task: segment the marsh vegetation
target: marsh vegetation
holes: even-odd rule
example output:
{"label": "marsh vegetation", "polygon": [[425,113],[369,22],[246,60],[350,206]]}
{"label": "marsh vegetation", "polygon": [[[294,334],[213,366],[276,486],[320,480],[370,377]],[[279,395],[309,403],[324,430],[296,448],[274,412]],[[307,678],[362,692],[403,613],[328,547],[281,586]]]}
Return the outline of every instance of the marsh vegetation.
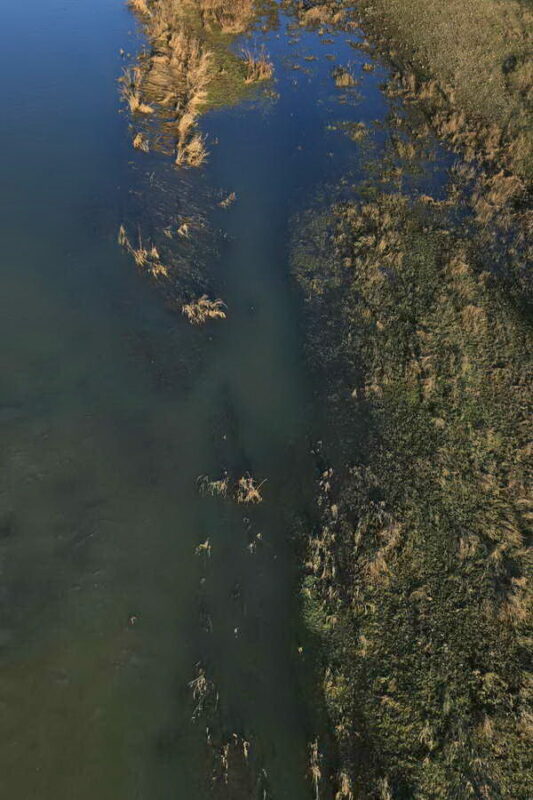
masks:
{"label": "marsh vegetation", "polygon": [[[301,514],[306,534],[301,597],[307,641],[297,652],[313,658],[306,759],[301,775],[310,796],[339,800],[470,800],[527,800],[530,795],[531,696],[526,664],[531,624],[530,555],[526,542],[532,514],[530,475],[531,366],[530,277],[524,267],[531,253],[529,68],[524,43],[529,23],[528,11],[510,0],[510,34],[503,36],[499,4],[491,3],[480,37],[485,56],[461,55],[453,43],[449,65],[442,54],[450,22],[434,2],[426,5],[439,42],[417,25],[407,34],[403,27],[419,2],[361,2],[357,19],[350,2],[287,2],[282,3],[294,45],[300,32],[331,48],[323,75],[338,106],[323,120],[325,132],[343,134],[339,148],[319,155],[326,160],[340,154],[345,170],[320,171],[320,202],[293,218],[292,270],[305,307],[303,326],[320,422],[314,509]],[[178,168],[208,166],[208,140],[200,125],[204,112],[245,99],[251,86],[270,81],[282,62],[260,40],[238,39],[256,25],[266,7],[247,0],[134,0],[131,4],[144,30],[148,46],[122,79],[123,97],[137,127],[132,145],[141,152],[170,151]],[[169,306],[195,326],[228,319],[221,329],[232,325],[232,315],[191,252],[207,223],[190,209],[181,210],[149,237],[119,229],[119,241],[139,268],[161,287]],[[202,661],[189,685],[195,724],[204,724],[213,791],[223,797],[269,796],[269,780],[250,731],[226,729],[222,698]],[[267,488],[248,471],[250,460],[229,455],[224,435],[223,458],[196,481],[199,497],[218,514],[241,513],[248,528],[248,550],[256,559],[264,538],[250,516],[275,506],[283,489],[269,473]],[[448,143],[446,181],[441,166],[435,184],[426,176],[434,135]],[[202,570],[213,569],[218,546],[208,528],[192,547]],[[476,38],[471,14],[452,2],[448,11],[461,26],[461,47]],[[357,103],[379,94],[389,116],[354,115]],[[291,71],[312,84],[316,52],[292,61]],[[230,187],[210,201],[219,214],[233,206],[238,196]],[[355,55],[338,59],[335,48],[340,31]],[[489,114],[490,93],[478,91],[480,80],[490,80],[498,113]],[[512,42],[513,60],[496,78],[496,67]],[[236,348],[251,349],[249,337],[235,337]],[[272,195],[265,215],[277,226]],[[317,147],[304,163],[311,173]],[[285,105],[286,118],[302,110]],[[246,230],[233,231],[233,237],[246,239]]]}

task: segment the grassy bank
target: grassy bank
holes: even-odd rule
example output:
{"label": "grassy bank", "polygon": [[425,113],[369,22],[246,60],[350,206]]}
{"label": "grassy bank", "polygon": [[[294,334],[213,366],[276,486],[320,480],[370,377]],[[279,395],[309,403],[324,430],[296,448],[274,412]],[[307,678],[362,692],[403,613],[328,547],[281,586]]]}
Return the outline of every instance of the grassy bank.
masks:
{"label": "grassy bank", "polygon": [[346,798],[503,798],[523,800],[531,796],[533,777],[528,755],[531,744],[531,681],[526,659],[531,627],[531,595],[526,582],[531,566],[525,546],[532,509],[530,489],[531,329],[523,314],[480,258],[476,242],[452,231],[445,206],[412,201],[400,194],[377,194],[370,201],[336,206],[328,215],[306,222],[294,267],[308,304],[311,352],[324,382],[330,430],[322,457],[328,459],[317,489],[322,522],[310,538],[305,592],[309,624],[325,643],[323,687],[339,742]]}
{"label": "grassy bank", "polygon": [[349,31],[360,23],[367,38],[363,46],[374,46],[396,69],[405,99],[422,104],[435,130],[470,158],[480,159],[495,170],[503,170],[517,179],[516,196],[530,190],[533,172],[533,11],[530,4],[516,0],[449,0],[445,3],[434,0],[361,0],[357,4],[347,0],[312,0],[308,2],[285,0],[285,5],[293,9],[302,25],[317,27],[342,24]]}
{"label": "grassy bank", "polygon": [[[479,142],[498,163],[530,182],[533,175],[533,12],[529,5],[518,0],[449,0],[445,4],[434,0],[362,0],[358,6],[372,33],[393,48],[392,57],[411,72],[418,84],[412,83],[411,90],[418,88],[434,111],[436,122],[442,128],[451,125],[463,130],[464,144]],[[450,118],[449,109],[455,110],[457,116]]]}

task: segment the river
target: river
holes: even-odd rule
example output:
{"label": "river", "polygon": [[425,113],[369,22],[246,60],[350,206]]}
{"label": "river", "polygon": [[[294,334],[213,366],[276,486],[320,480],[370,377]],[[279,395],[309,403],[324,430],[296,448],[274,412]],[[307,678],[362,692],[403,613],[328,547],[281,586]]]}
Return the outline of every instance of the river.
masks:
{"label": "river", "polygon": [[[211,153],[198,178],[170,167],[165,156],[132,152],[127,115],[119,112],[117,81],[125,61],[119,52],[137,47],[134,18],[119,0],[32,0],[4,5],[0,57],[3,85],[0,160],[2,167],[1,367],[0,584],[0,795],[18,800],[203,800],[206,795],[205,725],[191,720],[191,684],[200,663],[216,684],[225,729],[249,740],[254,757],[265,771],[269,797],[290,800],[314,796],[307,770],[309,743],[317,734],[300,690],[296,595],[298,574],[294,544],[297,521],[310,503],[315,468],[311,451],[318,411],[304,357],[300,302],[289,277],[289,246],[293,216],[344,180],[356,181],[365,151],[329,123],[383,121],[372,134],[376,148],[387,138],[388,101],[379,88],[386,70],[361,71],[370,56],[350,46],[358,34],[301,31],[295,43],[283,14],[278,28],[259,35],[274,61],[278,98],[258,98],[210,113],[201,121]],[[158,169],[171,193],[185,180],[238,195],[230,210],[209,210],[210,225],[223,231],[223,245],[206,268],[216,274],[229,319],[196,331],[169,309],[117,245],[117,231],[131,205],[132,186],[147,192]],[[225,468],[264,479],[262,504],[250,510],[199,494],[197,476],[219,477]],[[357,92],[339,91],[331,77],[333,64],[350,64],[362,82]],[[447,155],[423,164],[425,182],[442,181]],[[196,554],[196,548],[208,539],[212,554]]]}

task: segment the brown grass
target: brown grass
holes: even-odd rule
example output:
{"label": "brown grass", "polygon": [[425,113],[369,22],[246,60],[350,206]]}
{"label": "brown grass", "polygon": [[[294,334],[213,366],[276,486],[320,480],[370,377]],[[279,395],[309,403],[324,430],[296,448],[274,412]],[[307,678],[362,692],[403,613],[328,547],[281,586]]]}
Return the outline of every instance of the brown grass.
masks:
{"label": "brown grass", "polygon": [[175,161],[178,166],[198,167],[205,163],[207,152],[205,139],[198,131],[198,119],[217,93],[229,90],[235,93],[247,83],[264,80],[272,75],[272,67],[263,51],[253,57],[243,66],[236,55],[230,54],[228,44],[220,40],[220,34],[231,36],[241,33],[248,28],[256,13],[255,0],[137,0],[132,0],[130,6],[140,19],[151,49],[142,54],[136,67],[126,72],[122,80],[124,97],[132,113],[151,113],[156,109],[164,121],[165,141],[174,136]]}
{"label": "brown grass", "polygon": [[212,319],[226,319],[225,305],[222,300],[218,299],[214,300],[210,300],[207,295],[203,295],[197,301],[182,305],[182,312],[189,320],[194,325],[201,325]]}
{"label": "brown grass", "polygon": [[250,475],[241,477],[238,481],[236,499],[238,503],[245,504],[260,504],[263,500],[260,490],[264,483],[264,481],[259,484],[258,485]]}
{"label": "brown grass", "polygon": [[356,86],[358,83],[350,67],[336,67],[332,74],[335,84],[339,88],[347,88]]}
{"label": "brown grass", "polygon": [[245,82],[249,84],[269,80],[272,78],[274,70],[273,65],[268,56],[264,48],[254,51],[247,49],[242,50],[244,63],[246,67],[246,73]]}
{"label": "brown grass", "polygon": [[255,14],[254,0],[200,0],[201,13],[204,21],[208,26],[214,26],[226,34],[234,35],[243,33],[248,28]]}
{"label": "brown grass", "polygon": [[161,261],[160,255],[155,245],[148,246],[143,243],[141,233],[138,234],[138,246],[134,247],[131,243],[128,236],[124,224],[119,227],[118,242],[133,258],[138,268],[145,270],[153,277],[168,277],[169,272],[168,268]]}
{"label": "brown grass", "polygon": [[149,148],[149,143],[145,135],[140,132],[138,132],[134,137],[132,141],[133,147],[144,152],[149,152],[150,146]]}
{"label": "brown grass", "polygon": [[148,5],[146,0],[128,0],[127,4],[130,9],[135,13],[142,16],[148,17],[151,13]]}

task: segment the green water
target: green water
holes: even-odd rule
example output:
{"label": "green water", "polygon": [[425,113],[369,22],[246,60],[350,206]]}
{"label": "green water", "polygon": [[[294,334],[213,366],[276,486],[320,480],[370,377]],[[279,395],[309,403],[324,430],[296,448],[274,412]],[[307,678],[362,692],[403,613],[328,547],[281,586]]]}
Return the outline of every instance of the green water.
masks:
{"label": "green water", "polygon": [[[131,15],[118,0],[32,0],[4,8],[0,55],[4,87],[0,131],[2,255],[0,277],[1,398],[0,545],[0,796],[17,800],[179,800],[202,800],[206,795],[205,724],[192,722],[191,682],[200,661],[217,685],[224,726],[251,741],[254,758],[267,771],[270,797],[295,800],[314,796],[307,772],[307,747],[317,733],[298,688],[301,669],[294,632],[296,563],[293,542],[296,520],[308,507],[315,479],[311,448],[317,411],[303,356],[299,301],[291,286],[288,263],[291,220],[315,194],[348,174],[357,176],[362,151],[345,136],[327,131],[327,123],[338,118],[369,121],[385,117],[388,105],[378,89],[384,70],[362,75],[359,102],[340,103],[326,55],[359,68],[363,59],[342,33],[325,43],[316,32],[304,33],[295,52],[282,17],[279,28],[263,36],[276,67],[278,97],[212,113],[202,122],[212,150],[209,163],[195,179],[170,168],[165,157],[132,152],[126,114],[120,114],[116,80],[124,63],[118,50],[136,48]],[[209,224],[223,233],[220,254],[205,260],[229,308],[228,321],[195,331],[168,307],[115,244],[118,226],[130,212],[134,188],[147,208],[161,202],[152,177],[160,170],[167,192],[179,196],[184,181],[198,181],[199,192],[236,191],[239,200],[229,211],[208,210]],[[225,469],[264,478],[264,503],[251,511],[198,494],[198,475],[220,476]],[[195,556],[196,546],[208,538],[213,548],[210,559]],[[253,553],[249,546],[259,532],[263,539]],[[430,181],[438,180],[439,163],[430,169]],[[304,68],[293,71],[288,55]]]}

